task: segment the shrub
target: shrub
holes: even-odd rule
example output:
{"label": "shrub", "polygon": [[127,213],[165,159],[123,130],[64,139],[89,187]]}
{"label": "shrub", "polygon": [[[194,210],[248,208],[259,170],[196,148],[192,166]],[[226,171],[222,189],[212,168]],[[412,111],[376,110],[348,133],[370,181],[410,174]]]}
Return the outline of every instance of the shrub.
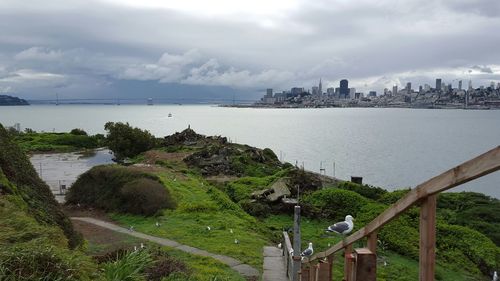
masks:
{"label": "shrub", "polygon": [[124,212],[148,216],[153,215],[159,210],[165,208],[169,208],[173,209],[175,205],[166,188],[160,183],[151,179],[145,178],[141,178],[125,184],[121,190],[121,196],[123,200],[123,204],[121,206]]}
{"label": "shrub", "polygon": [[99,278],[97,269],[90,259],[77,252],[57,247],[50,245],[50,241],[45,241],[37,239],[27,243],[21,243],[11,247],[0,247],[0,280],[44,280],[48,281],[55,280],[98,280]]}
{"label": "shrub", "polygon": [[387,191],[381,188],[367,185],[362,185],[351,182],[349,182],[345,181],[338,184],[336,187],[342,189],[353,191],[365,197],[373,200],[377,200],[382,196],[387,193]]}
{"label": "shrub", "polygon": [[155,137],[147,131],[132,127],[127,123],[120,123],[109,122],[105,124],[105,129],[107,132],[107,145],[114,153],[115,157],[119,160],[126,158],[131,158],[139,154],[155,147],[156,143]]}
{"label": "shrub", "polygon": [[333,188],[326,188],[304,196],[302,199],[305,214],[311,216],[327,218],[336,221],[344,219],[346,215],[351,215],[355,218],[362,207],[369,201],[362,196],[352,191]]}
{"label": "shrub", "polygon": [[168,191],[156,176],[135,170],[129,167],[124,167],[116,165],[108,165],[104,166],[96,166],[79,177],[66,194],[66,199],[67,203],[74,204],[78,203],[99,208],[108,211],[113,211],[147,215],[152,215],[162,208],[175,208],[175,203]]}
{"label": "shrub", "polygon": [[86,136],[88,135],[87,132],[82,129],[76,128],[74,130],[73,128],[70,132],[70,134],[75,135],[82,135]]}
{"label": "shrub", "polygon": [[185,263],[174,258],[169,256],[163,256],[158,259],[153,265],[145,269],[146,280],[151,281],[161,281],[165,277],[169,276],[174,273],[188,273],[188,268]]}
{"label": "shrub", "polygon": [[271,213],[271,207],[267,204],[256,201],[246,200],[244,200],[240,202],[240,206],[249,214],[253,216],[260,217],[264,218],[265,217],[269,216]]}
{"label": "shrub", "polygon": [[145,276],[144,269],[153,262],[151,255],[146,251],[139,251],[131,252],[121,258],[115,261],[103,264],[104,275],[107,281],[132,281],[143,280]]}
{"label": "shrub", "polygon": [[397,190],[383,194],[378,200],[379,202],[390,205],[395,203],[396,202],[404,196],[411,190],[409,189],[403,189],[401,190]]}

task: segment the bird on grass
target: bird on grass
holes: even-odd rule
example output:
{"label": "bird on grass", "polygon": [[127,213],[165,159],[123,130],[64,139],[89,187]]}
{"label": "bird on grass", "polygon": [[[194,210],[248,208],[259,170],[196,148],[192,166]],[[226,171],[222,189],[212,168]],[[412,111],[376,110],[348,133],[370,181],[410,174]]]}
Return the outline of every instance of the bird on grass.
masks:
{"label": "bird on grass", "polygon": [[134,246],[134,252],[138,251],[137,250],[137,246]]}
{"label": "bird on grass", "polygon": [[279,249],[282,249],[282,243],[280,243],[277,245]]}
{"label": "bird on grass", "polygon": [[129,226],[129,231],[132,232],[134,231],[134,226]]}
{"label": "bird on grass", "polygon": [[305,249],[300,255],[302,258],[307,257],[308,257],[312,256],[314,252],[313,247],[313,246],[312,242],[309,242],[308,248]]}
{"label": "bird on grass", "polygon": [[493,277],[492,281],[498,281],[499,279],[497,272],[498,271],[494,271]]}
{"label": "bird on grass", "polygon": [[339,222],[336,223],[330,226],[326,229],[327,232],[331,232],[343,235],[349,234],[353,229],[354,227],[353,218],[350,214],[345,217],[345,221]]}
{"label": "bird on grass", "polygon": [[233,234],[234,233],[232,228],[231,230],[230,228],[230,233]]}
{"label": "bird on grass", "polygon": [[207,231],[211,231],[211,227],[209,226],[206,227]]}
{"label": "bird on grass", "polygon": [[237,239],[235,239],[234,242],[235,244],[239,244],[239,240]]}
{"label": "bird on grass", "polygon": [[143,243],[141,243],[140,246],[141,249],[144,249],[145,247]]}

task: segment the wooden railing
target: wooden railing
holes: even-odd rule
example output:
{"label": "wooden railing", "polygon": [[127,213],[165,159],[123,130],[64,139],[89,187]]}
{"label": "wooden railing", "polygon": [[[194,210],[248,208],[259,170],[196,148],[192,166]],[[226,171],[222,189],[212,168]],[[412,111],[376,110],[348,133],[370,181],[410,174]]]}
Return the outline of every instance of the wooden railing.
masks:
{"label": "wooden railing", "polygon": [[287,277],[292,280],[293,272],[293,250],[291,242],[289,236],[287,232],[283,232],[283,239],[282,243],[283,255],[285,258],[285,264]]}
{"label": "wooden railing", "polygon": [[[377,232],[385,225],[413,206],[420,204],[420,220],[419,231],[420,235],[419,276],[419,281],[433,281],[435,269],[436,215],[436,202],[437,194],[444,191],[496,171],[500,169],[500,146],[483,154],[437,176],[419,185],[365,226],[332,247],[323,252],[317,253],[308,259],[302,259],[302,268],[292,272],[291,280],[315,281],[326,280],[330,281],[333,262],[333,255],[344,249],[344,281],[369,281],[376,280],[376,260]],[[367,237],[367,247],[353,250],[352,244]],[[320,270],[326,267],[330,270]],[[286,260],[291,260],[291,257]]]}

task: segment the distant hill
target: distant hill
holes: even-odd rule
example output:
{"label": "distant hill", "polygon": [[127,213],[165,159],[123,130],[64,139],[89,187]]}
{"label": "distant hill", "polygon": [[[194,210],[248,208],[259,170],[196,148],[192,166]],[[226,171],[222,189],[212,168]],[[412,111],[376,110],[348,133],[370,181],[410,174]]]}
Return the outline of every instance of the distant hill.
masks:
{"label": "distant hill", "polygon": [[7,95],[0,95],[0,106],[4,106],[19,105],[29,105],[29,104],[26,100],[18,98],[19,97],[14,97]]}

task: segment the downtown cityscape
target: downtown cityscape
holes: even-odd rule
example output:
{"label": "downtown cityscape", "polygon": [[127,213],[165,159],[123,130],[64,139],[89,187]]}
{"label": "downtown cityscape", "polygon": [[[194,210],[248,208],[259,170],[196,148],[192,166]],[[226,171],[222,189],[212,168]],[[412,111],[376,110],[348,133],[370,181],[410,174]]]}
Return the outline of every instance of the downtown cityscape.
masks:
{"label": "downtown cityscape", "polygon": [[487,86],[473,87],[472,81],[468,80],[468,86],[464,87],[463,81],[459,80],[455,86],[451,83],[446,84],[442,79],[437,78],[434,85],[427,84],[412,88],[412,82],[407,82],[405,86],[394,85],[391,89],[385,88],[381,94],[371,90],[366,94],[362,92],[357,92],[355,87],[349,87],[349,80],[341,79],[338,87],[329,87],[324,90],[321,78],[318,85],[308,89],[301,87],[294,87],[287,91],[275,92],[271,88],[267,89],[265,95],[251,107],[304,108],[331,107],[390,107],[413,108],[430,108],[445,109],[449,108],[460,109],[500,109],[500,82],[492,82]]}

